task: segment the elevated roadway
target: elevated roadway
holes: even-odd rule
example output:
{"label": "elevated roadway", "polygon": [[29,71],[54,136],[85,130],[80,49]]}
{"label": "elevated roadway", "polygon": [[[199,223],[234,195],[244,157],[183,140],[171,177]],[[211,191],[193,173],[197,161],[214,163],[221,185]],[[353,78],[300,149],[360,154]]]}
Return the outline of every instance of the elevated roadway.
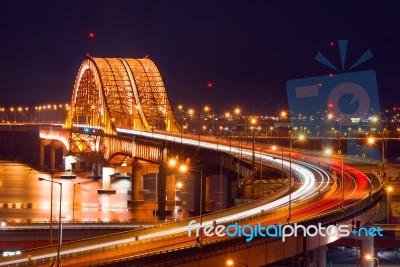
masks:
{"label": "elevated roadway", "polygon": [[[269,198],[264,198],[251,203],[220,212],[207,215],[202,217],[202,227],[218,224],[226,225],[237,222],[254,225],[259,223],[264,226],[298,222],[306,222],[327,216],[332,216],[332,211],[336,222],[346,222],[351,213],[347,214],[339,207],[342,202],[342,192],[343,186],[337,176],[341,173],[341,165],[336,159],[330,159],[328,164],[324,165],[321,157],[308,156],[306,163],[302,154],[294,152],[292,162],[289,162],[287,157],[283,157],[283,165],[285,172],[291,172],[294,178],[292,182],[293,188],[293,193],[273,201]],[[159,226],[159,227],[133,231],[97,238],[63,244],[61,251],[63,266],[85,265],[110,262],[117,260],[142,262],[146,259],[151,259],[155,262],[164,262],[165,258],[157,256],[163,253],[183,250],[190,251],[198,248],[199,244],[194,235],[188,237],[188,228],[189,220]],[[344,177],[344,196],[343,203],[345,207],[352,207],[361,203],[366,207],[380,196],[380,185],[374,186],[375,193],[371,192],[371,183],[367,176],[346,165],[343,167]],[[23,252],[21,255],[11,258],[0,258],[0,266],[30,263],[39,266],[48,264],[56,255],[56,246]],[[239,151],[238,145],[233,142],[228,146],[224,144],[180,138],[158,133],[140,133],[125,130],[125,134],[132,134],[139,135],[147,134],[153,138],[167,140],[171,142],[183,142],[204,148],[228,152]],[[235,244],[236,240],[244,240],[239,237],[234,238],[213,236],[209,237],[203,236],[200,254],[208,255],[206,248],[212,244],[227,243]],[[281,168],[282,160],[274,155],[264,153],[261,148],[257,147],[257,160],[277,169]],[[265,257],[264,264],[288,257],[290,253],[284,249],[285,254]],[[249,159],[253,156],[253,151],[247,148],[242,148],[241,154]],[[188,261],[197,260],[194,255],[187,257]],[[197,218],[194,227],[199,226],[199,218]],[[359,206],[359,211],[355,212],[355,217],[363,208]],[[289,200],[291,208],[290,217],[288,208]],[[265,238],[259,242],[273,241]],[[323,242],[333,242],[337,237]],[[346,215],[348,217],[341,217],[336,214]],[[296,157],[302,157],[302,161],[297,160]],[[365,213],[372,214],[367,209]],[[299,253],[299,249],[292,252]],[[367,222],[365,217],[362,222]],[[313,246],[307,246],[310,250]]]}

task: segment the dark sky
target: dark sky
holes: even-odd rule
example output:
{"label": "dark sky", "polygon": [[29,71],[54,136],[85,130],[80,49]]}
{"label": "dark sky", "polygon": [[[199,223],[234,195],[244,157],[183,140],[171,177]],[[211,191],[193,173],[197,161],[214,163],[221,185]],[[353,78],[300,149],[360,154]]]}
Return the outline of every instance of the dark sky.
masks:
{"label": "dark sky", "polygon": [[[330,42],[340,39],[349,39],[347,63],[351,64],[369,48],[375,56],[370,60],[354,70],[376,69],[382,105],[386,107],[400,103],[399,79],[400,45],[400,4],[396,1],[333,1],[197,1],[24,1],[0,1],[0,20],[1,98],[11,101],[70,102],[76,72],[87,52],[96,57],[123,57],[140,58],[147,55],[154,60],[161,72],[172,104],[194,105],[207,103],[213,105],[217,112],[239,105],[249,112],[274,112],[287,105],[286,80],[328,74],[331,70],[314,60],[315,52],[320,51],[334,63],[339,66],[338,45],[330,46]],[[94,32],[97,36],[92,40],[88,38],[88,32]],[[214,84],[211,89],[207,88],[208,81]]]}

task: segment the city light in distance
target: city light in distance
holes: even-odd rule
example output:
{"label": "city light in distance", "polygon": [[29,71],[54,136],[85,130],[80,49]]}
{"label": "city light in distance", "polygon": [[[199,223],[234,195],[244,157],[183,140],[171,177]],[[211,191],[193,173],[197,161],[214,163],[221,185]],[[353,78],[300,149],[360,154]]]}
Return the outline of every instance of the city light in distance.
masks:
{"label": "city light in distance", "polygon": [[369,145],[370,144],[371,145],[375,143],[375,139],[373,137],[369,137],[367,141]]}

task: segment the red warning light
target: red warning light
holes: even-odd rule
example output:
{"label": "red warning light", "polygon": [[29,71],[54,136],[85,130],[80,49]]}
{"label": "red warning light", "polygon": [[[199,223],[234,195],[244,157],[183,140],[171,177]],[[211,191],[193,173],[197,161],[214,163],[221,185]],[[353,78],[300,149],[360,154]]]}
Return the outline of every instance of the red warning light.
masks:
{"label": "red warning light", "polygon": [[213,87],[213,83],[212,82],[208,82],[207,85],[208,88],[212,88]]}
{"label": "red warning light", "polygon": [[335,44],[332,40],[329,44],[332,48]]}
{"label": "red warning light", "polygon": [[90,57],[90,54],[88,53],[86,53],[86,57]]}
{"label": "red warning light", "polygon": [[90,39],[93,39],[95,36],[96,35],[92,32],[91,31],[88,35]]}
{"label": "red warning light", "polygon": [[329,77],[333,77],[333,73],[331,73],[330,72]]}
{"label": "red warning light", "polygon": [[333,104],[329,103],[328,106],[328,108],[332,108],[333,106]]}

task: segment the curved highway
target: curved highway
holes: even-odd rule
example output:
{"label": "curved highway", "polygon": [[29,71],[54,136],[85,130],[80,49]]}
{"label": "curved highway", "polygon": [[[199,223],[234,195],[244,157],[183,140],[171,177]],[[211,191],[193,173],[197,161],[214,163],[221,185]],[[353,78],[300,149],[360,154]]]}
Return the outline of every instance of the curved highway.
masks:
{"label": "curved highway", "polygon": [[[90,240],[73,242],[62,246],[61,255],[68,254],[68,258],[63,257],[63,266],[86,265],[109,260],[114,258],[123,257],[163,250],[197,245],[196,236],[187,236],[189,219],[178,223],[165,225],[152,229],[132,231],[121,234],[112,235],[102,238],[95,238]],[[291,195],[292,207],[290,218],[291,222],[301,221],[313,216],[338,208],[342,201],[341,195],[343,185],[339,183],[332,183],[332,172],[341,174],[341,164],[334,159],[329,165],[323,166],[319,164],[320,158],[309,156],[307,162],[302,162],[298,160],[301,155],[297,153],[292,153],[293,159],[291,163],[284,157],[283,165],[286,172],[291,168],[294,179],[293,191]],[[254,224],[260,223],[264,225],[285,223],[288,218],[289,195],[271,202],[265,201],[256,201],[261,204],[250,208],[234,208],[227,211],[217,212],[203,217],[202,227],[215,224],[226,224],[264,213],[273,213],[275,216],[263,216],[245,223]],[[369,182],[367,176],[348,166],[344,166],[344,188],[345,192],[344,205],[348,205],[367,197],[369,192]],[[139,132],[117,129],[126,134],[144,135],[148,137],[182,143],[227,152],[233,149],[229,146],[185,138],[181,140],[180,138],[163,134]],[[25,262],[30,254],[30,260],[35,262],[39,266],[42,261],[44,266],[48,265],[49,257],[56,257],[56,247],[51,248],[28,251],[14,258],[0,258],[0,266]],[[269,154],[257,152],[258,161],[262,160],[263,164],[280,169],[283,160]],[[209,237],[203,236],[203,242],[220,239],[228,238],[215,236]],[[252,150],[243,149],[241,153],[248,158],[252,158]],[[192,227],[199,226],[199,219]],[[106,248],[108,253],[103,253]]]}

